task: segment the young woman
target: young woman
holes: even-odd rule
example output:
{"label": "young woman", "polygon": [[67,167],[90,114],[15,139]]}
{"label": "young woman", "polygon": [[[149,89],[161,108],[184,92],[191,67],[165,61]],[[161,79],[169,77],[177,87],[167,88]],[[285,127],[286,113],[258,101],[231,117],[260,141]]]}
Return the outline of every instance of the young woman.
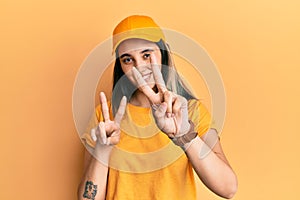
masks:
{"label": "young woman", "polygon": [[119,23],[113,32],[113,48],[116,58],[113,76],[114,80],[113,85],[112,100],[107,100],[104,93],[100,93],[100,104],[97,108],[94,116],[86,132],[81,136],[86,148],[84,174],[78,189],[78,199],[119,199],[123,200],[140,199],[150,200],[179,199],[196,199],[196,190],[193,169],[205,185],[216,194],[225,198],[232,198],[237,189],[237,179],[222,150],[216,129],[212,128],[210,115],[204,106],[184,85],[173,66],[171,56],[162,31],[150,17],[135,15],[126,18]]}

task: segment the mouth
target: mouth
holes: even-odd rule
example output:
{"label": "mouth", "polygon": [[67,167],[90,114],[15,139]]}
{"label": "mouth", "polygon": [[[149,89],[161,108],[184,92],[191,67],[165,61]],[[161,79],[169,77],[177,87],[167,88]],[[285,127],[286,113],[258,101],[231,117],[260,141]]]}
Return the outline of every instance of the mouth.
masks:
{"label": "mouth", "polygon": [[153,72],[148,72],[150,73],[143,74],[142,76],[145,81],[149,81],[151,77],[152,73]]}

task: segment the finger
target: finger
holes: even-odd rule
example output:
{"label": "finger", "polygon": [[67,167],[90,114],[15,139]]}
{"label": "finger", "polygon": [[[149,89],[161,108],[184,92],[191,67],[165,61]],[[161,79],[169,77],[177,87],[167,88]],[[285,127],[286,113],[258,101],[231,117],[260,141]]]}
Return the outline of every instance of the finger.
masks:
{"label": "finger", "polygon": [[109,119],[109,109],[107,104],[107,100],[105,94],[102,92],[100,92],[100,100],[102,112],[103,117],[105,122],[109,121],[110,117]]}
{"label": "finger", "polygon": [[162,75],[161,70],[159,66],[160,66],[157,61],[156,57],[155,57],[152,53],[150,58],[151,60],[151,64],[153,75],[155,82],[156,85],[159,91],[163,93],[166,91],[167,91],[164,80]]}
{"label": "finger", "polygon": [[165,128],[165,119],[164,119],[166,114],[167,104],[164,102],[160,104],[157,109],[153,114],[154,114],[155,121],[158,127],[162,130],[166,129]]}
{"label": "finger", "polygon": [[132,71],[133,75],[138,85],[138,87],[150,100],[150,101],[154,103],[156,101],[155,97],[155,93],[149,86],[145,81],[142,76],[134,66],[132,69]]}
{"label": "finger", "polygon": [[117,113],[116,113],[114,121],[115,121],[119,126],[122,119],[125,112],[127,101],[126,97],[124,96],[123,96],[120,103]]}
{"label": "finger", "polygon": [[105,127],[105,123],[104,122],[100,122],[98,126],[99,128],[100,133],[100,137],[101,139],[103,144],[106,144],[107,142],[107,137]]}
{"label": "finger", "polygon": [[173,119],[175,127],[175,134],[176,136],[179,130],[179,127],[177,119],[174,117],[173,118]]}
{"label": "finger", "polygon": [[157,109],[154,113],[154,114],[157,120],[158,119],[165,117],[167,108],[167,104],[164,102],[160,104]]}
{"label": "finger", "polygon": [[105,144],[110,145],[114,145],[119,143],[120,139],[120,135],[119,130],[118,132],[114,132],[108,139],[107,137],[107,143]]}
{"label": "finger", "polygon": [[173,104],[172,111],[175,115],[177,115],[181,112],[181,108],[183,104],[182,101],[181,102],[179,98],[176,98]]}
{"label": "finger", "polygon": [[92,130],[91,128],[91,136],[92,140],[96,142],[97,141],[96,130],[94,127]]}
{"label": "finger", "polygon": [[172,103],[173,101],[171,92],[167,91],[163,93],[164,97],[164,101],[167,105],[167,111],[166,109],[167,117],[171,117],[172,111],[173,113],[172,108]]}
{"label": "finger", "polygon": [[155,111],[159,108],[159,104],[152,104],[151,106],[154,111]]}

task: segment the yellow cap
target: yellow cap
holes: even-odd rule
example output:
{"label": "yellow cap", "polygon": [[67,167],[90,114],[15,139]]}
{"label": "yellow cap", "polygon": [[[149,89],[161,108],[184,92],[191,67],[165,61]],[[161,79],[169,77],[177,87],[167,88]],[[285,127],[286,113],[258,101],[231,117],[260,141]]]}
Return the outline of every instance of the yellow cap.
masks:
{"label": "yellow cap", "polygon": [[162,31],[158,25],[153,21],[153,19],[147,16],[137,15],[132,15],[122,20],[115,28],[113,32],[113,51],[114,53],[116,49],[120,43],[127,39],[134,38],[143,39],[154,42],[157,42],[162,39],[164,41],[165,41],[165,37]]}

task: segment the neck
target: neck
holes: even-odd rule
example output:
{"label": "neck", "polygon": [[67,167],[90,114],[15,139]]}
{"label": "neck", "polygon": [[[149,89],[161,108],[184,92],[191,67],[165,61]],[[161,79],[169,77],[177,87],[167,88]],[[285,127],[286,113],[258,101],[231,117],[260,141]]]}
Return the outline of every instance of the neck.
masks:
{"label": "neck", "polygon": [[138,90],[133,94],[133,95],[130,100],[129,102],[134,105],[136,106],[143,107],[150,107],[150,103],[149,100],[146,95],[142,92]]}

